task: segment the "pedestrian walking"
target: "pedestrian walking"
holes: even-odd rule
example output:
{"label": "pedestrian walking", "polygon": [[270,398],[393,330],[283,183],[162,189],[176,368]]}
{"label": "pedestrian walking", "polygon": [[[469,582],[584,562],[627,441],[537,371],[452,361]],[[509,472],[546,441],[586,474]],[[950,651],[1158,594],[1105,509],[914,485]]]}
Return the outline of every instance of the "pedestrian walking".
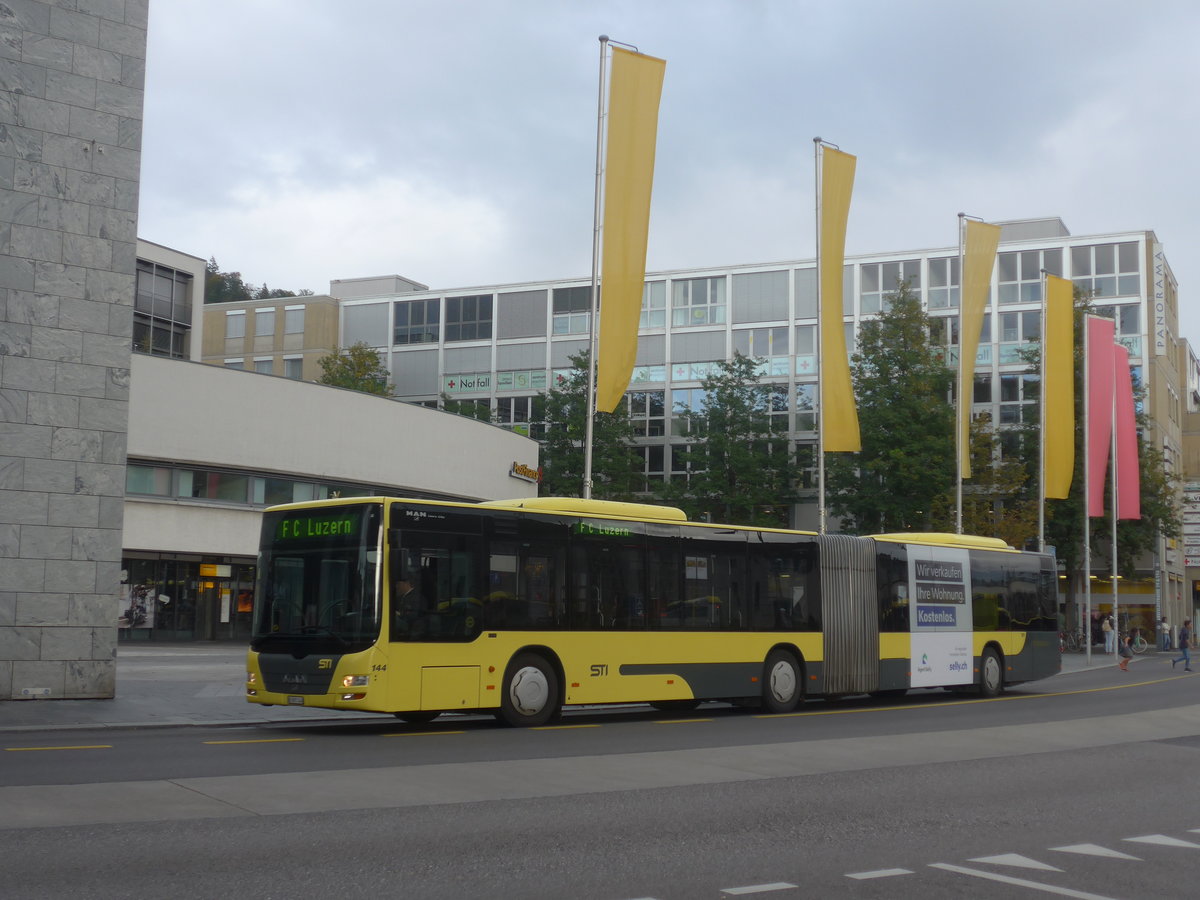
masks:
{"label": "pedestrian walking", "polygon": [[1123,671],[1128,671],[1128,665],[1133,656],[1132,643],[1132,634],[1127,634],[1120,642],[1118,654],[1119,658],[1118,667]]}
{"label": "pedestrian walking", "polygon": [[1178,642],[1181,656],[1172,660],[1173,669],[1177,663],[1181,661],[1185,663],[1185,671],[1190,672],[1190,652],[1189,654],[1191,635],[1191,619],[1185,619],[1178,633]]}
{"label": "pedestrian walking", "polygon": [[1169,651],[1171,648],[1170,633],[1170,627],[1166,616],[1163,616],[1159,624],[1160,640],[1160,646],[1163,651]]}
{"label": "pedestrian walking", "polygon": [[1104,637],[1104,653],[1113,653],[1115,648],[1115,633],[1113,627],[1112,616],[1105,616],[1102,623],[1102,630]]}

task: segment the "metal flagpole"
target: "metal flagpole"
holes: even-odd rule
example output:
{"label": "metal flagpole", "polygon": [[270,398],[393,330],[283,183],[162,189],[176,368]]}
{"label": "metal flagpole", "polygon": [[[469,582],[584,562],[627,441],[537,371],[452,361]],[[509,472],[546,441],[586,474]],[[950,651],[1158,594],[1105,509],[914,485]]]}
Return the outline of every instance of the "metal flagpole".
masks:
{"label": "metal flagpole", "polygon": [[963,534],[963,467],[962,463],[964,410],[966,406],[965,392],[966,388],[965,381],[963,329],[965,289],[964,266],[964,241],[965,213],[959,212],[958,217],[959,315],[959,354],[957,378],[958,384],[958,400],[956,413],[955,442],[956,474],[956,510],[955,529],[957,534]]}
{"label": "metal flagpole", "polygon": [[599,262],[602,214],[602,188],[604,157],[604,126],[607,48],[609,36],[600,34],[599,92],[598,99],[593,240],[592,244],[591,309],[589,328],[589,363],[587,387],[584,452],[584,469],[582,493],[584,499],[590,499],[592,491],[593,439],[595,406],[596,372],[598,357],[598,335],[596,326],[599,312]]}
{"label": "metal flagpole", "polygon": [[1086,662],[1090,666],[1092,655],[1092,635],[1091,631],[1092,617],[1090,533],[1089,507],[1090,493],[1090,390],[1090,331],[1088,327],[1088,316],[1084,320],[1083,424],[1084,450],[1082,503],[1083,519],[1083,571],[1085,587],[1085,612]]}
{"label": "metal flagpole", "polygon": [[1111,415],[1111,419],[1113,426],[1111,430],[1111,469],[1112,475],[1111,494],[1112,514],[1111,567],[1111,588],[1114,629],[1117,633],[1118,643],[1115,649],[1119,657],[1120,649],[1119,645],[1120,635],[1119,625],[1120,621],[1119,615],[1117,539],[1118,509],[1118,465],[1116,431],[1116,392],[1114,388],[1113,395],[1113,411]]}
{"label": "metal flagpole", "polygon": [[1041,335],[1039,436],[1039,486],[1038,509],[1038,551],[1045,553],[1046,450],[1047,398],[1046,385],[1047,363],[1047,346],[1048,302],[1046,270],[1042,269],[1041,274],[1042,308],[1041,313]]}
{"label": "metal flagpole", "polygon": [[824,321],[823,294],[822,286],[823,270],[821,255],[821,229],[822,225],[821,208],[822,197],[821,184],[821,147],[823,142],[820,137],[814,137],[814,144],[816,269],[817,287],[816,369],[818,374],[817,395],[817,457],[818,479],[818,530],[820,534],[826,534],[826,494],[824,448],[825,374],[823,370],[822,346]]}

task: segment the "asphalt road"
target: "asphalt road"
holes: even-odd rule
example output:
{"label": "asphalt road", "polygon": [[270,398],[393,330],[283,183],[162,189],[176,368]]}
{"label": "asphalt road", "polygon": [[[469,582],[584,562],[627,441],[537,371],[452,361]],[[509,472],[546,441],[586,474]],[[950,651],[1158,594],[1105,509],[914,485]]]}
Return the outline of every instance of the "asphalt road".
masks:
{"label": "asphalt road", "polygon": [[249,897],[363,896],[584,898],[801,897],[1191,897],[1200,867],[1200,813],[1194,796],[1200,752],[1200,683],[1155,661],[1124,674],[1109,668],[1048,680],[988,702],[923,692],[887,705],[864,701],[808,705],[792,716],[768,716],[714,705],[677,717],[640,709],[569,714],[552,729],[511,731],[481,717],[450,717],[420,728],[386,720],[323,724],[301,722],[245,727],[0,734],[0,866],[3,897],[209,897],[231,893]]}

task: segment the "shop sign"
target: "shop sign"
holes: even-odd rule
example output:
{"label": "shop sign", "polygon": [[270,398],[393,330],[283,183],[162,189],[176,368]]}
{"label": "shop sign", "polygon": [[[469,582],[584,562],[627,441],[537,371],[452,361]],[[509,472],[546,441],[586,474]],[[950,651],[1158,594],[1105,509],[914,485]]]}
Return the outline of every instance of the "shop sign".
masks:
{"label": "shop sign", "polygon": [[1189,568],[1196,567],[1200,567],[1200,555],[1185,555],[1184,560],[1184,565]]}
{"label": "shop sign", "polygon": [[528,482],[536,484],[540,482],[541,478],[541,470],[527,466],[514,461],[510,469],[510,476]]}
{"label": "shop sign", "polygon": [[199,566],[199,573],[201,577],[226,578],[232,577],[232,569],[231,565],[208,564],[201,563]]}
{"label": "shop sign", "polygon": [[1154,325],[1155,345],[1155,356],[1167,355],[1169,333],[1168,333],[1166,309],[1166,266],[1161,243],[1154,243],[1153,248],[1153,264],[1154,268],[1153,283],[1153,309],[1152,313]]}
{"label": "shop sign", "polygon": [[1182,528],[1184,535],[1196,534],[1200,534],[1200,522],[1188,522],[1184,521]]}
{"label": "shop sign", "polygon": [[466,374],[444,376],[442,380],[442,390],[446,393],[450,393],[490,391],[492,387],[492,377],[490,373]]}

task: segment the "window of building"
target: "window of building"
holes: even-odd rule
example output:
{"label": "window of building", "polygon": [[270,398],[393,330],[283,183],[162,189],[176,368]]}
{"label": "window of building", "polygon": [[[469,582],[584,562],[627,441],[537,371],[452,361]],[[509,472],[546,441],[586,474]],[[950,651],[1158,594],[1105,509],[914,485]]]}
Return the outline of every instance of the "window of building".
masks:
{"label": "window of building", "polygon": [[957,257],[929,259],[928,263],[929,269],[928,282],[928,308],[935,309],[957,308],[959,304],[960,292],[959,261]]}
{"label": "window of building", "polygon": [[639,325],[640,328],[664,328],[666,323],[666,283],[662,281],[645,283],[644,287]]}
{"label": "window of building", "polygon": [[485,340],[492,338],[493,314],[493,299],[491,294],[461,297],[446,298],[446,311],[445,342],[460,341]]}
{"label": "window of building", "polygon": [[1007,312],[999,314],[999,363],[1004,364],[1015,364],[1023,362],[1022,351],[1028,349],[1027,344],[1040,341],[1041,315],[1040,309],[1026,312]]}
{"label": "window of building", "polygon": [[275,309],[268,309],[266,310],[255,310],[255,336],[272,336],[275,332]]}
{"label": "window of building", "polygon": [[172,472],[170,468],[135,465],[127,465],[126,476],[126,493],[162,496],[171,496],[171,476]]}
{"label": "window of building", "polygon": [[759,376],[788,376],[791,362],[788,344],[788,328],[784,326],[734,330],[732,336],[733,350],[749,358],[762,358],[763,362],[758,371]]}
{"label": "window of building", "polygon": [[284,377],[295,380],[301,380],[303,376],[303,359],[300,357],[286,357],[283,359]]}
{"label": "window of building", "polygon": [[420,300],[400,301],[394,302],[394,328],[393,343],[397,345],[438,342],[440,332],[440,297]]}
{"label": "window of building", "polygon": [[226,339],[236,339],[245,337],[245,325],[246,317],[244,311],[226,311],[226,320],[225,335]]}
{"label": "window of building", "polygon": [[[705,410],[707,403],[707,392],[702,388],[674,388],[671,393],[672,405],[672,435],[679,437],[701,433],[702,423],[697,416]],[[692,419],[695,413],[697,418]]]}
{"label": "window of building", "polygon": [[238,358],[224,359],[224,367],[238,370],[242,370],[245,368],[244,359]]}
{"label": "window of building", "polygon": [[592,303],[591,285],[553,289],[552,295],[552,333],[557,335],[562,334],[588,334]]}
{"label": "window of building", "polygon": [[666,447],[662,445],[636,446],[633,451],[636,456],[640,458],[643,481],[641,489],[646,492],[653,492],[657,491],[666,477],[665,468]]}
{"label": "window of building", "polygon": [[672,325],[679,327],[724,324],[726,320],[726,278],[720,277],[675,280],[672,284]]}
{"label": "window of building", "polygon": [[304,331],[305,317],[305,307],[301,306],[290,306],[285,308],[285,334],[302,334]]}
{"label": "window of building", "polygon": [[1001,374],[1000,379],[1000,408],[999,425],[1037,424],[1039,414],[1037,406],[1039,379],[1036,375],[1024,374]]}
{"label": "window of building", "polygon": [[254,361],[254,371],[261,374],[273,374],[274,370],[274,363],[272,358],[256,358]]}
{"label": "window of building", "polygon": [[702,444],[674,443],[670,445],[670,478],[674,481],[681,480],[687,482],[691,475],[703,471],[705,467],[704,449]]}
{"label": "window of building", "polygon": [[1000,304],[1031,302],[1040,302],[1042,298],[1042,271],[1061,276],[1062,272],[1062,249],[1004,252],[998,254],[998,298]]}
{"label": "window of building", "polygon": [[813,325],[801,325],[794,328],[796,370],[795,375],[814,375],[817,370],[816,339],[817,328]]}
{"label": "window of building", "polygon": [[1140,318],[1138,305],[1134,304],[1127,305],[1109,305],[1097,306],[1093,308],[1094,314],[1116,320],[1116,333],[1120,335],[1139,335]]}
{"label": "window of building", "polygon": [[192,275],[164,266],[140,260],[137,263],[136,289],[133,314],[132,349],[139,352],[176,358],[187,358],[191,324],[191,298]]}
{"label": "window of building", "polygon": [[795,429],[799,432],[816,432],[816,406],[818,391],[818,386],[813,383],[801,383],[796,385],[796,422]]}
{"label": "window of building", "polygon": [[786,434],[789,430],[789,390],[787,384],[762,385],[761,401],[763,408],[768,417],[768,429],[775,434]]}
{"label": "window of building", "polygon": [[665,391],[631,391],[627,393],[629,412],[634,434],[639,437],[657,437],[665,434]]}
{"label": "window of building", "polygon": [[1125,242],[1075,247],[1071,248],[1072,282],[1087,295],[1097,297],[1108,297],[1138,295],[1140,291],[1140,285],[1137,242]]}
{"label": "window of building", "polygon": [[544,434],[544,414],[543,399],[540,394],[530,396],[497,397],[494,421],[502,427],[531,438],[540,439]]}
{"label": "window of building", "polygon": [[865,315],[881,313],[886,307],[888,296],[897,292],[901,283],[906,282],[919,297],[921,290],[921,274],[920,259],[864,264],[860,266],[860,312]]}
{"label": "window of building", "polygon": [[643,366],[635,366],[633,370],[630,383],[632,384],[655,383],[661,383],[666,381],[666,365],[645,365]]}

